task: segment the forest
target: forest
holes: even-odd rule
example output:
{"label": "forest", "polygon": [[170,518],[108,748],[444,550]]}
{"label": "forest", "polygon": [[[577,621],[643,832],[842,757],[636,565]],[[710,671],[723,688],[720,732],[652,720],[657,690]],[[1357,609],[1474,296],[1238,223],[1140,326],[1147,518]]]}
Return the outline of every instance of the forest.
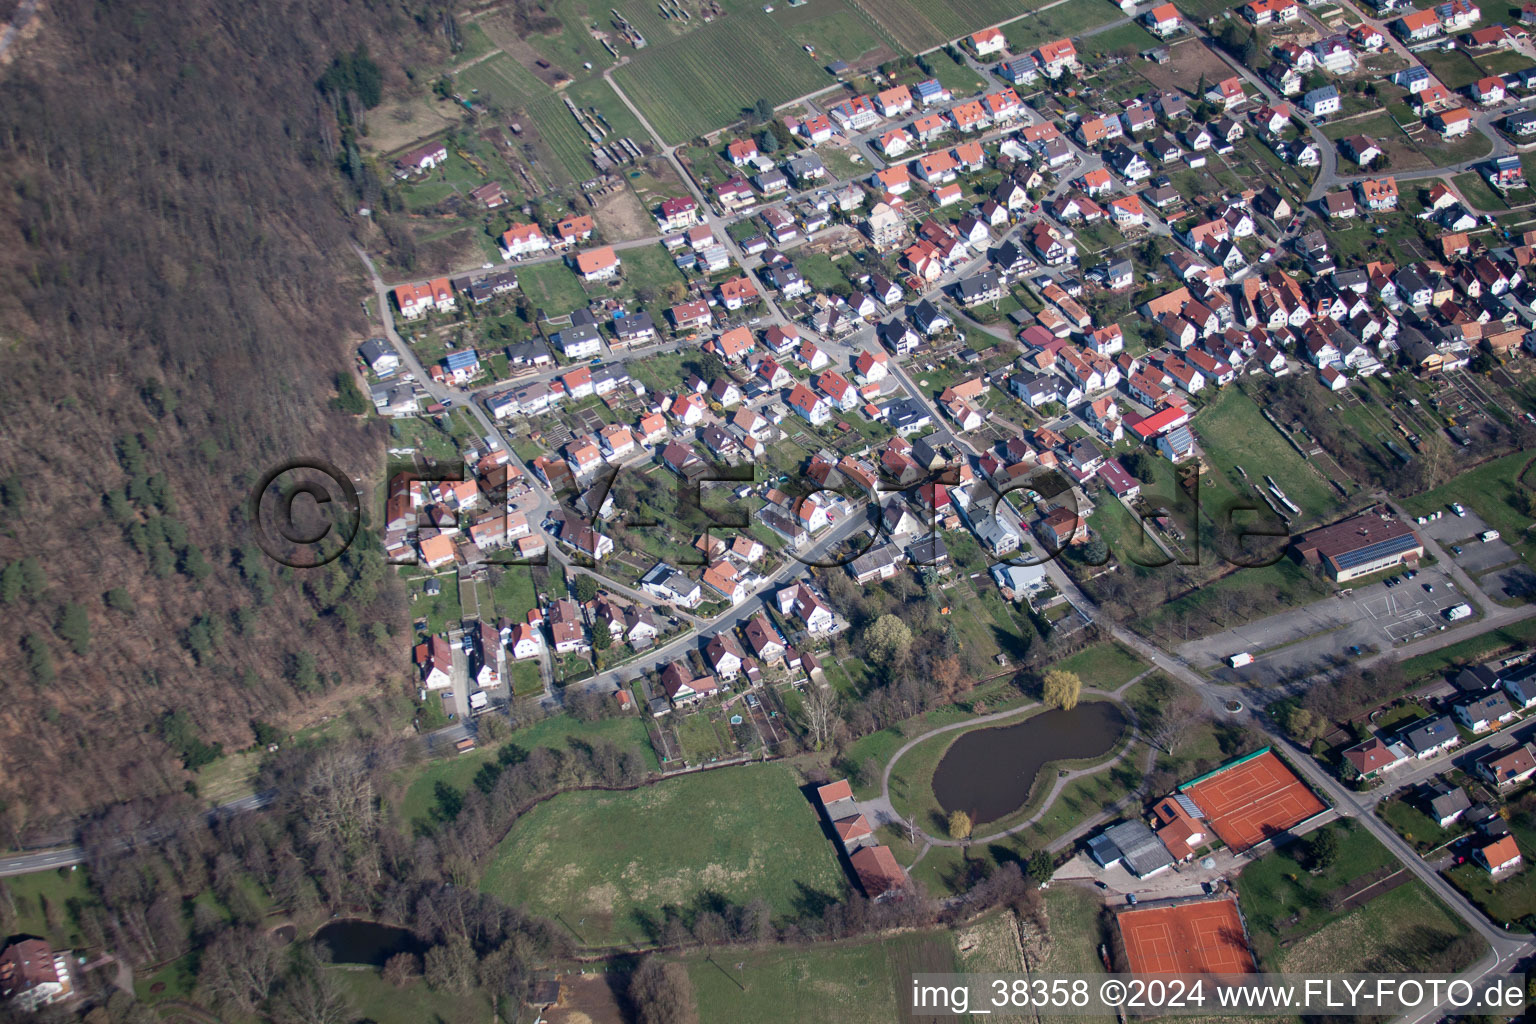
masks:
{"label": "forest", "polygon": [[59,838],[64,819],[115,800],[180,791],[209,751],[249,747],[255,721],[290,728],[339,714],[362,698],[373,700],[372,725],[384,729],[396,718],[385,702],[404,697],[405,603],[376,556],[360,551],[325,571],[301,576],[265,559],[252,543],[243,510],[250,487],[269,466],[295,456],[323,457],[364,482],[377,474],[378,427],[338,407],[336,388],[369,328],[357,304],[359,265],[350,244],[383,230],[353,215],[368,176],[347,174],[367,103],[443,53],[436,0],[339,4],[305,0],[256,5],[225,0],[127,5],[58,0],[44,6],[0,67],[0,397],[5,409],[0,455],[0,640],[11,653],[0,725],[0,832],[9,840]]}

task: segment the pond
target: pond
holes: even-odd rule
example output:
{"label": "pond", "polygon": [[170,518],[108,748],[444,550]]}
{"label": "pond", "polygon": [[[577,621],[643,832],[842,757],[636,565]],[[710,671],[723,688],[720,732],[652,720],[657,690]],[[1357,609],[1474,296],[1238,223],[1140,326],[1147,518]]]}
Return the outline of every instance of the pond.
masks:
{"label": "pond", "polygon": [[1013,725],[981,729],[965,733],[950,746],[934,773],[932,785],[935,796],[946,813],[956,810],[968,812],[976,826],[1002,818],[1024,805],[1042,768],[1052,762],[1098,758],[1112,751],[1127,727],[1121,708],[1105,700],[1081,703],[1071,711],[1050,710]]}
{"label": "pond", "polygon": [[425,952],[426,945],[407,929],[359,919],[348,919],[330,922],[315,932],[314,941],[329,948],[332,962],[339,964],[361,964],[382,967],[391,956],[404,952],[420,954]]}

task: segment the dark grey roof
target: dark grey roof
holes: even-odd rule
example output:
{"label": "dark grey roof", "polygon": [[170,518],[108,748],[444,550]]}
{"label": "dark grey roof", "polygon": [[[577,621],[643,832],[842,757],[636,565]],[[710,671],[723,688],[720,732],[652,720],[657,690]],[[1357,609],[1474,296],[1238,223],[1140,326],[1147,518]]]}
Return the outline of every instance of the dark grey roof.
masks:
{"label": "dark grey roof", "polygon": [[1402,738],[1407,745],[1417,753],[1431,749],[1458,736],[1457,730],[1449,717],[1441,715],[1423,722],[1405,732]]}
{"label": "dark grey roof", "polygon": [[1104,830],[1103,836],[1119,851],[1122,860],[1129,871],[1139,877],[1144,877],[1174,864],[1174,859],[1162,842],[1143,821],[1128,821],[1110,827]]}
{"label": "dark grey roof", "polygon": [[640,311],[614,321],[614,328],[619,337],[632,336],[654,330],[654,323],[649,313],[645,311]]}
{"label": "dark grey roof", "polygon": [[1455,813],[1465,811],[1472,805],[1465,791],[1458,787],[1452,787],[1442,782],[1430,789],[1429,805],[1437,818],[1445,818]]}
{"label": "dark grey roof", "polygon": [[895,565],[899,561],[900,553],[894,544],[886,543],[870,550],[853,560],[849,567],[852,574],[857,577]]}

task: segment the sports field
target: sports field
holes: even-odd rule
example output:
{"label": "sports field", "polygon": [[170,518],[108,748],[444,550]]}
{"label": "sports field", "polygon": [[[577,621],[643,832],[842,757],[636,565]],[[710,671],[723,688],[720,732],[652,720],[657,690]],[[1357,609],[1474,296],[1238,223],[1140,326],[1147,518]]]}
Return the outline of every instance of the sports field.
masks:
{"label": "sports field", "polygon": [[1265,749],[1180,787],[1206,814],[1214,831],[1234,852],[1247,850],[1325,810],[1325,806],[1273,752]]}
{"label": "sports field", "polygon": [[766,900],[776,915],[796,913],[845,896],[847,884],[831,842],[824,836],[816,808],[800,793],[795,775],[783,764],[723,768],[667,780],[629,792],[580,791],[563,794],[539,805],[521,818],[498,848],[481,881],[481,888],[562,923],[583,946],[654,940],[669,906],[688,920],[702,905],[720,898],[744,904],[757,896]]}
{"label": "sports field", "polygon": [[1254,973],[1255,966],[1235,900],[1217,899],[1174,905],[1122,911],[1117,919],[1125,946],[1129,970],[1136,974]]}

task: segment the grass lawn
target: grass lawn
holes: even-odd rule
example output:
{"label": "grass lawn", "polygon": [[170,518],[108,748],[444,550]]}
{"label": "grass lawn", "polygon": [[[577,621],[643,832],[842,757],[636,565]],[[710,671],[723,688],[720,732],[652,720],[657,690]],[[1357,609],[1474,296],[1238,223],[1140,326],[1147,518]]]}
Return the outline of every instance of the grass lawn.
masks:
{"label": "grass lawn", "polygon": [[251,750],[225,754],[196,773],[197,795],[211,806],[216,806],[254,793],[254,782],[264,750]]}
{"label": "grass lawn", "polygon": [[1154,566],[1164,564],[1170,558],[1156,544],[1149,529],[1145,531],[1140,520],[1110,493],[1104,491],[1097,497],[1095,510],[1088,518],[1089,527],[1105,541],[1115,559],[1123,565],[1133,566]]}
{"label": "grass lawn", "polygon": [[521,697],[533,695],[543,692],[543,681],[538,662],[534,660],[514,661],[510,668],[514,697]]}
{"label": "grass lawn", "polygon": [[658,292],[669,284],[685,282],[684,276],[663,247],[656,245],[625,250],[621,255],[622,263],[621,271],[626,288],[635,291],[643,290]]}
{"label": "grass lawn", "polygon": [[[607,741],[620,747],[631,746],[641,751],[648,770],[657,770],[657,764],[646,733],[645,723],[633,715],[585,723],[564,715],[550,718],[512,733],[507,742],[527,751],[539,747],[562,750],[573,741]],[[482,766],[495,761],[499,747],[486,746],[474,751],[431,762],[421,767],[407,770],[398,779],[406,787],[398,805],[400,821],[428,820],[436,801],[436,788],[439,782],[462,792],[472,785],[475,776]]]}
{"label": "grass lawn", "polygon": [[1159,45],[1159,41],[1138,22],[1128,24],[1104,31],[1084,39],[1082,49],[1085,53],[1108,54],[1128,48],[1138,51]]}
{"label": "grass lawn", "polygon": [[[1532,522],[1518,510],[1515,500],[1521,485],[1521,474],[1532,460],[1530,453],[1515,453],[1485,463],[1460,475],[1443,485],[1403,501],[1404,509],[1415,516],[1447,509],[1451,502],[1459,501],[1470,507],[1492,527],[1499,530],[1504,541],[1517,549],[1527,564],[1536,566],[1536,546],[1529,532]],[[1525,471],[1525,480],[1528,487],[1533,474]]]}
{"label": "grass lawn", "polygon": [[946,51],[940,50],[927,55],[934,77],[957,97],[968,95],[979,91],[984,84],[968,66],[953,60]]}
{"label": "grass lawn", "polygon": [[[1260,968],[1289,972],[1327,971],[1372,972],[1457,971],[1474,961],[1486,948],[1482,941],[1469,933],[1468,927],[1431,893],[1421,880],[1415,879],[1369,901],[1363,906],[1273,954],[1273,965]],[[1243,909],[1252,928],[1254,910],[1245,904]]]}
{"label": "grass lawn", "polygon": [[[908,751],[895,763],[890,782],[891,802],[898,812],[914,816],[919,827],[934,835],[944,836],[946,815],[933,790],[933,776],[948,750],[959,738],[974,730],[968,727],[930,737]],[[1026,800],[1018,809],[1000,818],[976,826],[976,835],[993,835],[1038,812],[1060,769],[1101,763],[1115,758],[1124,747],[1123,739],[1113,750],[1101,757],[1084,760],[1081,764],[1064,760],[1049,763],[1041,768]],[[1078,800],[1071,800],[1071,785],[1088,784],[1101,775],[1074,781],[1057,800],[1067,803],[1072,814],[1101,798],[1100,785],[1094,784],[1087,786],[1095,792]],[[1040,706],[1021,713],[1018,717],[995,722],[977,723],[973,728],[1001,728],[1017,725],[1048,709]],[[1112,782],[1105,791],[1119,789]],[[1056,810],[1054,802],[1046,816]]]}
{"label": "grass lawn", "polygon": [[672,723],[676,730],[685,760],[691,765],[705,764],[728,756],[734,752],[721,727],[712,721],[709,709],[686,715],[674,715]]}
{"label": "grass lawn", "polygon": [[845,1024],[880,1024],[904,1018],[903,1001],[913,973],[957,971],[954,937],[944,931],[927,931],[862,942],[820,944],[811,949],[772,948],[760,951],[731,950],[717,957],[693,956],[685,960],[694,988],[701,1021],[737,1024],[776,1024],[783,1021],[827,1020]]}
{"label": "grass lawn", "polygon": [[90,902],[93,898],[89,890],[87,870],[81,867],[74,870],[62,868],[0,879],[0,884],[9,895],[16,914],[11,930],[17,933],[32,934],[48,938],[56,948],[84,945],[84,941],[68,908],[70,901]]}
{"label": "grass lawn", "polygon": [[1411,682],[1440,675],[1450,670],[1486,660],[1499,653],[1516,650],[1536,643],[1536,622],[1524,620],[1456,643],[1432,652],[1404,660],[1401,664],[1406,678]]}
{"label": "grass lawn", "polygon": [[[517,268],[518,284],[533,308],[543,309],[548,316],[558,316],[586,306],[588,300],[581,282],[574,273],[560,260]],[[626,251],[621,257],[627,267],[631,254]]]}
{"label": "grass lawn", "polygon": [[377,1024],[416,1024],[427,1020],[440,1024],[479,1024],[493,1014],[494,1006],[490,995],[477,988],[466,995],[458,996],[431,989],[422,978],[417,978],[402,989],[386,983],[377,970],[333,968],[354,1007],[356,1019],[373,1021]]}
{"label": "grass lawn", "polygon": [[[1075,779],[1065,785],[1035,823],[1007,840],[1022,857],[1045,846],[1078,825],[1084,820],[1110,808],[1142,782],[1146,745],[1135,741],[1130,746],[1117,749],[1124,751],[1114,763],[1093,774]],[[1047,781],[1054,781],[1047,769]]]}
{"label": "grass lawn", "polygon": [[1461,49],[1444,52],[1435,47],[1419,52],[1419,59],[1431,73],[1437,77],[1447,88],[1453,91],[1459,90],[1484,77],[1485,72]]}
{"label": "grass lawn", "polygon": [[1272,852],[1247,866],[1237,877],[1236,885],[1257,953],[1262,960],[1275,953],[1282,940],[1292,940],[1315,931],[1345,915],[1327,906],[1324,897],[1337,890],[1351,891],[1351,883],[1372,872],[1399,867],[1390,852],[1367,831],[1347,821],[1328,826],[1342,830],[1337,857],[1332,866],[1313,874],[1305,860],[1305,841],[1293,843]]}
{"label": "grass lawn", "polygon": [[1264,475],[1271,476],[1292,502],[1302,509],[1302,522],[1309,523],[1330,519],[1339,512],[1343,503],[1334,489],[1286,440],[1262,415],[1255,401],[1240,389],[1229,387],[1220,392],[1196,417],[1194,426],[1214,474],[1220,474],[1239,496],[1248,496],[1248,484],[1234,467],[1242,466],[1251,480],[1262,486]]}
{"label": "grass lawn", "polygon": [[187,954],[168,963],[152,974],[135,972],[134,981],[135,995],[140,1002],[153,1003],[169,1000],[185,999],[191,995],[196,986],[195,968],[196,954]]}
{"label": "grass lawn", "polygon": [[1536,832],[1529,812],[1534,800],[1528,796],[1519,799],[1516,810],[1509,816],[1509,825],[1515,840],[1528,859],[1516,871],[1503,873],[1496,882],[1485,870],[1471,861],[1454,867],[1444,873],[1446,878],[1487,914],[1496,923],[1518,923],[1521,928],[1529,928],[1531,915],[1536,915],[1536,871],[1530,866],[1528,850],[1536,849]]}
{"label": "grass lawn", "polygon": [[[1264,567],[1244,567],[1205,583],[1137,621],[1136,627],[1146,635],[1164,628],[1172,639],[1176,630],[1178,642],[1210,634],[1327,596],[1331,591],[1314,575],[1288,557]],[[1228,597],[1249,609],[1242,613],[1228,611]],[[1200,554],[1203,562],[1217,557],[1206,549]]]}
{"label": "grass lawn", "polygon": [[1508,204],[1500,194],[1488,185],[1482,174],[1476,171],[1468,171],[1454,176],[1451,180],[1452,184],[1468,202],[1478,208],[1492,211],[1507,208]]}
{"label": "grass lawn", "polygon": [[883,47],[884,41],[868,22],[849,9],[837,9],[809,20],[786,26],[786,30],[798,43],[816,46],[819,57],[854,63],[865,53]]}
{"label": "grass lawn", "polygon": [[1406,841],[1422,852],[1438,847],[1452,838],[1457,833],[1440,827],[1436,822],[1420,809],[1417,801],[1406,795],[1378,804],[1377,814],[1386,822]]}
{"label": "grass lawn", "polygon": [[[813,808],[787,766],[772,764],[729,768],[686,776],[625,793],[586,791],[564,794],[541,804],[520,819],[500,846],[481,880],[482,889],[561,921],[583,945],[653,940],[666,907],[676,907],[686,915],[707,892],[742,901],[762,896],[778,914],[800,913],[844,897],[846,878]],[[591,842],[594,836],[609,837],[607,842]]]}
{"label": "grass lawn", "polygon": [[1079,36],[1083,31],[1112,21],[1122,16],[1118,8],[1102,0],[1083,0],[1079,2],[1052,6],[1048,9],[1016,21],[1004,28],[1010,52],[1017,54],[1030,52],[1041,44],[1058,38]]}
{"label": "grass lawn", "polygon": [[1085,685],[1112,692],[1148,667],[1125,648],[1115,642],[1105,642],[1088,648],[1058,663],[1054,668],[1077,673]]}

